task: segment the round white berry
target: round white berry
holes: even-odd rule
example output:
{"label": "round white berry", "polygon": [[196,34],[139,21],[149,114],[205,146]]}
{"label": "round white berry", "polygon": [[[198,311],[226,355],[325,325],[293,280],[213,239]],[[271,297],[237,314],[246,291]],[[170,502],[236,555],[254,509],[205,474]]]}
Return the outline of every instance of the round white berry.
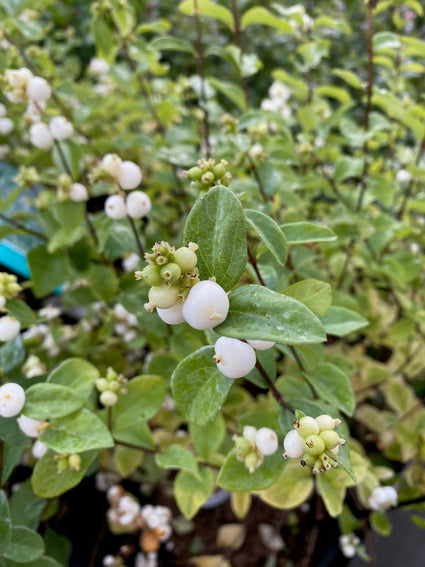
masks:
{"label": "round white berry", "polygon": [[63,140],[69,138],[73,133],[73,126],[65,117],[61,116],[57,116],[52,118],[49,124],[50,133],[55,140]]}
{"label": "round white berry", "polygon": [[110,175],[116,179],[118,179],[120,173],[122,162],[121,158],[115,154],[106,154],[103,158],[101,162],[99,167],[104,170]]}
{"label": "round white berry", "polygon": [[40,427],[44,424],[44,422],[30,418],[22,414],[17,420],[19,426],[23,433],[25,433],[27,436],[36,438],[40,435],[41,431]]}
{"label": "round white berry", "polygon": [[218,369],[226,376],[230,378],[239,378],[247,375],[255,367],[256,361],[256,357],[254,349],[246,343],[237,339],[225,337],[220,337],[215,344],[215,354],[214,359],[217,364]]}
{"label": "round white berry", "polygon": [[147,194],[141,191],[133,191],[127,196],[126,203],[128,216],[136,219],[141,218],[145,216],[150,212],[151,208],[151,203],[150,199]]}
{"label": "round white berry", "polygon": [[275,342],[271,341],[259,340],[247,340],[248,344],[249,344],[256,350],[267,350],[271,348],[275,345]]}
{"label": "round white berry", "polygon": [[73,201],[78,202],[87,201],[89,197],[87,189],[83,184],[79,183],[73,183],[71,186],[69,194],[69,198]]}
{"label": "round white berry", "polygon": [[338,422],[338,420],[336,420],[329,415],[327,414],[323,414],[315,418],[315,419],[319,427],[319,432],[325,431],[328,430],[333,430]]}
{"label": "round white berry", "polygon": [[114,406],[118,399],[118,397],[116,393],[109,390],[105,390],[107,391],[102,392],[100,396],[100,402],[105,406]]}
{"label": "round white berry", "polygon": [[292,458],[297,459],[301,458],[305,452],[304,443],[304,439],[298,434],[296,430],[291,430],[285,437],[284,442],[285,456]]}
{"label": "round white berry", "polygon": [[35,459],[40,459],[45,455],[48,450],[48,447],[43,443],[39,440],[37,439],[34,443],[32,449],[32,454]]}
{"label": "round white berry", "polygon": [[2,295],[0,295],[0,310],[2,310],[6,303],[6,298]]}
{"label": "round white berry", "polygon": [[370,508],[375,511],[384,511],[397,504],[398,499],[398,495],[396,490],[391,486],[381,486],[383,487],[378,487],[373,490],[369,498],[368,503]]}
{"label": "round white berry", "polygon": [[49,84],[45,79],[41,77],[35,76],[30,79],[27,84],[26,89],[26,93],[29,99],[38,102],[43,102],[49,99],[51,95],[51,88]]}
{"label": "round white berry", "polygon": [[5,117],[7,113],[7,110],[5,105],[1,103],[0,104],[0,117]]}
{"label": "round white berry", "polygon": [[221,286],[216,283],[206,279],[195,284],[190,291],[188,296],[183,305],[183,315],[188,324],[194,328],[200,330],[212,329],[221,323],[226,319],[229,309],[229,302],[227,294]]}
{"label": "round white berry", "polygon": [[41,122],[31,124],[30,131],[30,139],[32,144],[37,148],[46,150],[50,148],[53,143],[53,139],[49,129],[47,125]]}
{"label": "round white berry", "polygon": [[109,69],[110,66],[108,62],[104,59],[95,57],[90,60],[89,66],[89,70],[94,74],[103,75],[107,73]]}
{"label": "round white berry", "polygon": [[126,205],[123,197],[119,195],[111,195],[106,199],[105,204],[105,211],[108,216],[113,219],[117,220],[126,217],[127,213]]}
{"label": "round white berry", "polygon": [[183,303],[178,302],[169,308],[163,309],[157,308],[157,312],[159,316],[165,323],[174,325],[175,324],[179,324],[185,321],[182,313]]}
{"label": "round white berry", "polygon": [[13,121],[10,119],[6,117],[0,117],[0,135],[8,135],[13,130],[14,126]]}
{"label": "round white berry", "polygon": [[277,451],[278,445],[278,438],[275,432],[271,429],[266,427],[262,427],[257,431],[256,436],[255,442],[257,447],[262,454],[267,456],[273,454]]}
{"label": "round white berry", "polygon": [[254,426],[245,425],[243,431],[243,437],[248,441],[251,443],[254,443],[256,438],[257,430]]}
{"label": "round white berry", "polygon": [[141,182],[142,178],[142,174],[141,170],[139,166],[133,162],[129,161],[123,161],[118,175],[118,182],[121,188],[125,190],[133,189],[138,186]]}
{"label": "round white berry", "polygon": [[3,417],[11,417],[19,414],[24,406],[25,402],[25,394],[23,388],[19,385],[15,383],[7,383],[0,387],[0,415]]}
{"label": "round white berry", "polygon": [[9,316],[3,316],[0,320],[0,341],[9,341],[13,339],[17,336],[20,331],[20,323],[15,317]]}
{"label": "round white berry", "polygon": [[33,76],[32,72],[27,68],[19,68],[21,69],[6,70],[5,76],[8,83],[13,89],[19,89],[26,88],[26,86],[29,81]]}

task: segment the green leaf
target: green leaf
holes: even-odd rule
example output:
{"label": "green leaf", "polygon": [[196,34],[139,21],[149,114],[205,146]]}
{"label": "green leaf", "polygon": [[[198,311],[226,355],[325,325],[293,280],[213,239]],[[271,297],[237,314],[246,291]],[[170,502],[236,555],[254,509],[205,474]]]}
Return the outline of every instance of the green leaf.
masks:
{"label": "green leaf", "polygon": [[364,90],[364,86],[358,75],[350,71],[341,69],[335,69],[331,72],[340,78],[353,88]]}
{"label": "green leaf", "polygon": [[143,451],[121,445],[117,445],[114,451],[114,463],[120,475],[125,478],[131,476],[135,472],[142,462],[144,457]]}
{"label": "green leaf", "polygon": [[174,496],[177,504],[180,510],[187,519],[192,518],[211,495],[214,486],[215,476],[215,472],[209,468],[205,468],[200,471],[200,481],[192,473],[182,470],[178,473],[174,482]]}
{"label": "green leaf", "polygon": [[362,173],[364,166],[364,158],[343,157],[336,162],[335,167],[334,178],[336,183],[339,183],[349,178],[354,177],[360,177]]}
{"label": "green leaf", "polygon": [[25,565],[25,567],[62,567],[64,566],[53,558],[44,555],[34,560],[23,563],[24,562],[17,562],[10,560],[5,559],[4,562],[0,563],[1,567],[20,567],[21,565]]}
{"label": "green leaf", "polygon": [[308,499],[313,491],[314,485],[311,470],[307,467],[302,467],[299,462],[289,461],[285,465],[283,470],[272,486],[259,492],[258,496],[266,503],[274,508],[281,509],[287,509],[296,508]]}
{"label": "green leaf", "polygon": [[287,245],[285,235],[277,224],[272,218],[260,211],[250,209],[246,209],[244,212],[249,225],[257,232],[267,248],[271,253],[280,265],[285,266],[287,258]]}
{"label": "green leaf", "polygon": [[68,274],[68,260],[63,252],[57,252],[49,254],[46,246],[42,245],[32,249],[28,253],[27,257],[28,263],[31,273],[33,285],[34,295],[38,298],[48,295],[52,292],[59,286],[66,281]]}
{"label": "green leaf", "polygon": [[9,508],[8,502],[6,494],[3,490],[0,490],[0,556],[3,556],[5,552],[9,545],[11,537],[12,526]]}
{"label": "green leaf", "polygon": [[343,307],[331,306],[322,320],[326,333],[332,335],[340,337],[346,336],[350,333],[363,328],[369,325],[370,322],[356,312]]}
{"label": "green leaf", "polygon": [[[196,4],[200,15],[211,17],[220,21],[228,27],[232,32],[234,29],[234,21],[232,13],[229,9],[210,0],[197,0]],[[194,0],[183,0],[178,7],[180,11],[186,15],[194,16],[196,8]]]}
{"label": "green leaf", "polygon": [[216,418],[208,423],[207,425],[201,426],[193,422],[189,424],[190,435],[195,448],[201,457],[208,459],[218,450],[225,436],[226,429],[225,422],[221,414],[217,414]]}
{"label": "green leaf", "polygon": [[243,90],[236,84],[232,82],[223,80],[219,80],[212,77],[207,77],[208,82],[215,90],[219,92],[225,96],[235,104],[241,111],[245,111],[247,109],[245,97]]}
{"label": "green leaf", "polygon": [[68,248],[80,240],[86,235],[87,231],[86,227],[82,225],[78,226],[68,227],[62,227],[51,236],[47,249],[49,253],[53,253],[63,248]]}
{"label": "green leaf", "polygon": [[12,340],[8,341],[0,347],[0,366],[4,374],[6,374],[24,361],[25,357],[25,351],[20,333]]}
{"label": "green leaf", "polygon": [[251,25],[265,25],[276,29],[283,34],[291,34],[294,32],[293,28],[289,22],[275,16],[265,8],[261,7],[254,7],[247,10],[242,16],[240,26],[242,30]]}
{"label": "green leaf", "polygon": [[142,375],[134,378],[127,383],[126,388],[127,392],[119,396],[117,402],[112,408],[112,430],[114,435],[131,427],[136,428],[156,414],[161,405],[165,395],[165,384],[164,380],[161,376],[149,375]]}
{"label": "green leaf", "polygon": [[318,491],[330,516],[334,518],[339,516],[342,512],[346,489],[347,484],[346,483],[347,477],[345,472],[337,469],[333,469],[319,474],[316,478]]}
{"label": "green leaf", "polygon": [[51,420],[49,428],[40,436],[40,440],[49,447],[60,453],[68,453],[66,454],[78,453],[95,449],[102,449],[114,446],[112,437],[106,426],[99,417],[84,407],[81,411],[61,418]]}
{"label": "green leaf", "polygon": [[36,322],[37,317],[35,312],[23,301],[16,299],[6,301],[6,307],[10,315],[18,319],[21,324],[22,328],[28,327],[32,325]]}
{"label": "green leaf", "polygon": [[47,379],[48,383],[56,384],[68,387],[85,399],[87,399],[93,390],[94,386],[94,382],[100,375],[96,367],[85,360],[78,358],[69,358],[56,367],[49,375]]}
{"label": "green leaf", "polygon": [[203,426],[215,418],[224,401],[233,383],[232,379],[226,377],[219,371],[213,359],[214,351],[214,346],[205,346],[186,357],[178,364],[171,378],[172,393],[178,408],[188,421],[192,421],[199,425]]}
{"label": "green leaf", "polygon": [[37,559],[44,553],[44,543],[42,537],[36,532],[24,526],[13,526],[11,532],[11,537],[10,542],[4,555],[7,558],[17,562],[26,563]]}
{"label": "green leaf", "polygon": [[75,486],[78,485],[97,456],[97,452],[93,451],[81,454],[81,466],[79,471],[68,469],[59,474],[57,468],[57,461],[53,451],[48,451],[37,463],[34,469],[31,479],[31,483],[35,494],[41,497],[48,498],[54,498],[66,492]]}
{"label": "green leaf", "polygon": [[300,221],[300,222],[287,223],[280,226],[285,236],[288,244],[300,244],[314,242],[327,242],[336,240],[337,238],[334,232],[328,227],[316,223]]}
{"label": "green leaf", "polygon": [[3,464],[1,474],[1,481],[3,485],[6,482],[19,460],[25,448],[31,445],[31,439],[22,432],[17,424],[16,417],[11,418],[4,418],[0,419],[0,439],[4,440],[3,453]]}
{"label": "green leaf", "polygon": [[370,522],[373,530],[381,536],[386,537],[390,535],[392,531],[392,524],[386,515],[376,511],[374,511],[370,516]]}
{"label": "green leaf", "polygon": [[198,244],[199,248],[197,252],[198,260],[197,266],[202,280],[215,277],[218,284],[228,291],[238,282],[246,266],[247,258],[246,223],[242,207],[238,199],[230,190],[223,186],[215,186],[196,202],[187,219],[184,234],[185,245],[192,241]]}
{"label": "green leaf", "polygon": [[40,521],[40,516],[46,505],[46,500],[34,494],[30,483],[30,479],[29,479],[19,485],[17,490],[12,493],[10,500],[10,514],[14,525],[23,525],[31,529],[37,529]]}
{"label": "green leaf", "polygon": [[328,363],[320,363],[314,372],[306,374],[308,380],[318,394],[321,398],[342,411],[347,415],[352,416],[355,408],[355,399],[349,378],[346,374],[335,365]]}
{"label": "green leaf", "polygon": [[292,298],[278,293],[261,286],[253,285],[246,285],[238,288],[229,295],[230,308],[226,320],[214,329],[218,333],[225,336],[242,339],[257,339],[274,341],[278,343],[292,345],[323,342],[325,338],[324,330],[318,318],[303,304]]}
{"label": "green leaf", "polygon": [[99,265],[92,264],[90,272],[90,280],[92,289],[95,295],[102,301],[109,302],[116,294],[118,290],[119,281],[113,266]]}
{"label": "green leaf", "polygon": [[373,39],[373,51],[375,52],[387,49],[398,49],[401,45],[400,39],[398,34],[388,31],[383,31],[374,34]]}
{"label": "green leaf", "polygon": [[284,289],[281,293],[294,298],[304,304],[315,313],[324,316],[332,301],[332,289],[330,284],[319,280],[311,279],[307,279],[296,283]]}
{"label": "green leaf", "polygon": [[226,458],[217,478],[217,484],[223,489],[236,492],[246,492],[262,490],[272,485],[280,475],[285,463],[279,450],[273,455],[264,457],[262,464],[251,473],[242,461],[238,460],[235,453],[231,451]]}
{"label": "green leaf", "polygon": [[180,445],[172,444],[161,454],[156,454],[155,459],[156,463],[162,468],[169,469],[181,469],[191,473],[201,480],[200,474],[196,460],[194,456],[191,452]]}
{"label": "green leaf", "polygon": [[82,408],[86,401],[69,387],[50,383],[40,383],[32,386],[26,390],[25,405],[23,409],[23,413],[30,418],[40,420],[53,419],[66,416]]}
{"label": "green leaf", "polygon": [[342,104],[349,102],[351,98],[348,92],[344,88],[326,85],[318,87],[315,91],[314,96],[331,98],[336,100]]}
{"label": "green leaf", "polygon": [[154,39],[150,44],[151,48],[157,49],[161,51],[176,51],[189,53],[193,55],[196,54],[192,46],[186,41],[180,38],[171,36],[162,36]]}

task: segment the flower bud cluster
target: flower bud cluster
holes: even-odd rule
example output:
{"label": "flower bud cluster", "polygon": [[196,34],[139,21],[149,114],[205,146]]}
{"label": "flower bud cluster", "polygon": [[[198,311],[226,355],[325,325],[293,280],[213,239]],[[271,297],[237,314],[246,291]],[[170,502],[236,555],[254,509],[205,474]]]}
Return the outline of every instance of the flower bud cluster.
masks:
{"label": "flower bud cluster", "polygon": [[28,68],[21,68],[19,69],[8,69],[5,73],[5,78],[8,88],[6,92],[6,96],[11,102],[16,103],[33,101],[36,102],[45,102],[51,97],[51,88],[48,82],[43,77],[34,76]]}
{"label": "flower bud cluster", "polygon": [[13,121],[9,118],[8,119],[7,114],[6,107],[2,104],[0,102],[0,135],[5,136],[6,136],[10,133],[11,133],[14,127]]}
{"label": "flower bud cluster", "polygon": [[115,319],[114,330],[117,335],[122,336],[125,342],[129,342],[137,337],[137,333],[135,327],[139,326],[137,318],[134,314],[130,313],[120,304],[116,304],[114,307],[114,313]]}
{"label": "flower bud cluster", "polygon": [[339,538],[339,545],[342,553],[345,557],[350,558],[354,557],[359,546],[361,542],[359,538],[353,533],[342,535]]}
{"label": "flower bud cluster", "polygon": [[264,457],[275,453],[278,448],[278,439],[276,433],[269,428],[263,427],[257,430],[254,426],[245,426],[243,430],[243,436],[234,435],[233,439],[235,443],[235,453],[238,460],[244,463],[245,467],[252,473],[262,464]]}
{"label": "flower bud cluster", "polygon": [[383,512],[396,505],[398,501],[398,494],[393,486],[382,486],[374,489],[371,494],[368,500],[368,503],[371,510],[376,511]]}
{"label": "flower bud cluster", "polygon": [[217,164],[213,158],[201,159],[198,162],[198,166],[193,167],[187,171],[184,172],[184,175],[192,180],[191,186],[200,190],[207,190],[216,185],[221,185],[228,186],[231,175],[229,171],[227,170],[228,162],[223,159]]}
{"label": "flower bud cluster", "polygon": [[79,471],[81,467],[81,458],[79,454],[76,453],[72,454],[60,454],[55,456],[55,460],[57,464],[57,469],[58,475],[70,469],[75,471]]}
{"label": "flower bud cluster", "polygon": [[[0,272],[0,297],[2,297],[6,300],[12,299],[16,297],[22,289],[17,280],[17,276],[6,272]],[[0,308],[4,306],[0,304]]]}
{"label": "flower bud cluster", "polygon": [[284,440],[284,445],[285,451],[282,457],[287,458],[301,459],[302,466],[309,466],[312,470],[313,474],[317,474],[338,466],[338,450],[340,445],[344,445],[346,440],[341,438],[334,428],[342,422],[338,419],[335,419],[328,415],[324,414],[316,418],[305,416],[292,422],[294,429],[287,434]]}
{"label": "flower bud cluster", "polygon": [[262,109],[271,111],[279,114],[286,120],[290,120],[292,113],[290,106],[288,104],[288,100],[291,94],[288,88],[282,83],[278,81],[274,81],[270,87],[268,92],[269,98],[264,99],[261,104]]}
{"label": "flower bud cluster", "polygon": [[147,311],[152,312],[154,308],[159,309],[158,313],[165,322],[172,324],[183,322],[182,309],[183,303],[194,285],[199,282],[199,275],[196,267],[197,261],[196,251],[198,247],[195,243],[191,243],[187,246],[176,249],[167,242],[161,241],[152,246],[153,253],[146,253],[144,257],[148,264],[143,270],[135,274],[137,279],[143,279],[150,287],[148,296],[149,302],[144,306]]}
{"label": "flower bud cluster", "polygon": [[0,386],[0,416],[5,417],[12,417],[19,414],[23,409],[25,402],[25,393],[22,387],[16,383],[10,382]]}
{"label": "flower bud cluster", "polygon": [[95,385],[100,394],[100,402],[105,406],[109,407],[115,405],[118,399],[118,394],[124,394],[128,391],[124,387],[127,381],[122,375],[118,375],[110,366],[107,370],[106,377],[102,377],[95,380]]}

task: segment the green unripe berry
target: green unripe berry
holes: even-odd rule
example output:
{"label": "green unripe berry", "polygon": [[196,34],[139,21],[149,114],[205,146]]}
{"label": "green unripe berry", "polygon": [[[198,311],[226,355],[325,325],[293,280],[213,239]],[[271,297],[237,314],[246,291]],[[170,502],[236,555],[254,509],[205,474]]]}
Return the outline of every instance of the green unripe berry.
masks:
{"label": "green unripe berry", "polygon": [[156,257],[155,261],[158,266],[163,266],[168,263],[168,259],[166,256],[160,255]]}
{"label": "green unripe berry", "polygon": [[117,394],[109,390],[107,390],[100,395],[100,402],[105,406],[109,406],[107,407],[113,406],[117,402],[118,398]]}
{"label": "green unripe berry", "polygon": [[68,470],[69,466],[68,458],[65,456],[63,456],[57,459],[57,470],[58,474],[60,474]]}
{"label": "green unripe berry", "polygon": [[103,392],[109,389],[109,383],[107,379],[105,378],[100,378],[96,380],[96,387],[99,392]]}
{"label": "green unripe berry", "polygon": [[108,389],[115,393],[119,392],[121,386],[120,385],[119,381],[115,380],[114,380],[109,383],[109,387]]}
{"label": "green unripe berry", "polygon": [[256,467],[257,467],[259,460],[257,455],[256,452],[251,452],[245,457],[244,462],[245,466],[249,469],[250,472],[253,472]]}
{"label": "green unripe berry", "polygon": [[166,309],[171,307],[177,302],[178,298],[179,288],[167,284],[163,284],[159,286],[154,286],[150,288],[148,296],[150,304],[154,307],[158,307],[161,309]]}
{"label": "green unripe berry", "polygon": [[203,174],[203,172],[200,168],[195,166],[195,167],[190,168],[187,172],[187,175],[193,180],[199,181],[201,178]]}
{"label": "green unripe berry", "polygon": [[180,277],[182,272],[180,266],[176,263],[169,263],[160,270],[161,278],[167,282],[172,283],[176,283]]}
{"label": "green unripe berry", "polygon": [[213,171],[216,178],[219,179],[220,179],[225,175],[226,171],[226,167],[222,164],[221,163],[213,167]]}
{"label": "green unripe berry", "polygon": [[150,286],[157,286],[163,284],[160,272],[160,267],[152,265],[148,265],[142,270],[141,274],[146,283]]}
{"label": "green unripe berry", "polygon": [[325,449],[325,443],[323,439],[319,435],[313,434],[305,438],[304,445],[307,453],[314,455],[320,455]]}
{"label": "green unripe berry", "polygon": [[293,426],[299,435],[305,439],[309,436],[313,435],[317,435],[319,432],[319,426],[314,418],[309,416],[305,416],[298,420],[294,421]]}
{"label": "green unripe berry", "polygon": [[235,444],[235,451],[238,459],[243,461],[248,454],[250,450],[250,444],[248,440],[246,438],[242,437],[236,437],[234,438]]}
{"label": "green unripe berry", "polygon": [[69,467],[70,468],[76,471],[79,471],[81,467],[81,459],[80,455],[76,454],[71,454],[69,457],[68,461]]}
{"label": "green unripe berry", "polygon": [[316,462],[316,456],[314,456],[308,453],[305,453],[300,461],[302,466],[304,466],[313,467],[315,462]]}
{"label": "green unripe berry", "polygon": [[207,172],[203,174],[201,179],[204,184],[207,185],[213,184],[215,180],[215,176],[213,172],[211,171],[207,171]]}
{"label": "green unripe berry", "polygon": [[337,445],[341,444],[342,440],[337,432],[333,430],[325,430],[320,433],[320,436],[323,440],[325,444],[325,448],[328,449],[334,449]]}
{"label": "green unripe berry", "polygon": [[175,264],[178,264],[182,272],[186,272],[196,267],[197,261],[197,256],[195,252],[187,247],[179,247],[175,252],[173,256]]}

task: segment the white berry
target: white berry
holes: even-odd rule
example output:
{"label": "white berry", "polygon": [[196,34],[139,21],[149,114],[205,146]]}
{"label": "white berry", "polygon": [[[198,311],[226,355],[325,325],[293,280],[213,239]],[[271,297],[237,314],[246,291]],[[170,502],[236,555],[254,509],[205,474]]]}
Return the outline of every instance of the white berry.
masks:
{"label": "white berry", "polygon": [[214,328],[225,320],[227,316],[229,308],[229,302],[227,294],[221,286],[216,283],[206,279],[195,284],[191,290],[183,306],[183,315],[188,324],[194,328],[200,330],[205,330]]}
{"label": "white berry", "polygon": [[56,116],[50,121],[49,126],[50,132],[52,136],[55,140],[63,140],[69,138],[73,133],[73,126],[65,117],[61,116]]}
{"label": "white berry", "polygon": [[111,195],[106,199],[105,204],[105,211],[107,215],[111,218],[116,220],[121,219],[127,216],[127,211],[125,202],[123,197],[119,195]]}
{"label": "white berry", "polygon": [[0,135],[7,135],[11,132],[13,131],[14,125],[12,120],[6,117],[1,117],[0,120]]}
{"label": "white berry", "polygon": [[398,499],[398,495],[396,490],[391,486],[381,486],[383,487],[378,487],[373,490],[369,498],[368,503],[371,510],[378,511],[382,512],[397,504]]}
{"label": "white berry", "polygon": [[40,428],[45,422],[33,419],[28,417],[22,414],[17,420],[19,426],[23,433],[30,437],[34,437],[35,438],[39,436],[41,432]]}
{"label": "white berry", "polygon": [[45,454],[48,450],[48,447],[43,443],[39,440],[37,439],[34,444],[32,448],[32,454],[35,459],[41,459]]}
{"label": "white berry", "polygon": [[271,429],[266,427],[262,427],[257,431],[256,436],[255,442],[257,447],[262,454],[267,456],[273,454],[277,451],[278,445],[278,438],[275,432]]}
{"label": "white berry", "polygon": [[3,417],[11,417],[16,415],[20,413],[25,403],[25,394],[23,388],[19,385],[15,383],[7,383],[0,387],[0,415]]}
{"label": "white berry", "polygon": [[78,202],[87,201],[89,197],[87,189],[83,184],[79,183],[73,183],[70,190],[69,194],[69,198],[73,201]]}
{"label": "white berry", "polygon": [[305,452],[304,443],[304,439],[298,434],[296,430],[291,430],[285,437],[284,442],[285,456],[292,458],[297,459],[301,458]]}
{"label": "white berry", "polygon": [[245,425],[243,431],[243,437],[248,441],[251,443],[254,443],[256,438],[257,430],[254,426]]}
{"label": "white berry", "polygon": [[122,162],[121,158],[115,154],[106,154],[102,160],[100,164],[100,168],[106,171],[110,175],[117,180],[120,173]]}
{"label": "white berry", "polygon": [[9,341],[13,339],[17,336],[20,331],[20,323],[15,317],[9,316],[3,316],[0,320],[0,341]]}
{"label": "white berry", "polygon": [[177,302],[172,306],[166,309],[157,308],[157,312],[159,316],[165,323],[170,324],[179,324],[185,321],[182,313],[183,303]]}
{"label": "white berry", "polygon": [[31,124],[30,131],[30,139],[32,144],[37,148],[46,150],[50,148],[53,143],[53,139],[49,129],[47,125],[41,122]]}
{"label": "white berry", "polygon": [[271,348],[275,345],[275,342],[271,341],[259,340],[247,340],[248,344],[249,344],[256,350],[267,350]]}
{"label": "white berry", "polygon": [[138,186],[141,182],[142,178],[142,174],[141,170],[139,166],[133,162],[129,161],[123,161],[118,175],[118,182],[121,188],[125,190],[133,189]]}
{"label": "white berry", "polygon": [[237,339],[225,337],[220,337],[215,344],[215,354],[214,359],[217,364],[218,369],[226,376],[230,378],[239,378],[247,375],[255,367],[256,361],[256,357],[254,349],[246,343]]}
{"label": "white berry", "polygon": [[26,89],[26,93],[29,99],[38,102],[43,102],[49,99],[51,95],[51,88],[49,84],[45,79],[41,77],[35,76],[30,79],[27,84]]}
{"label": "white berry", "polygon": [[147,194],[141,191],[133,191],[127,196],[126,203],[128,216],[136,219],[141,218],[145,216],[150,212],[151,208],[151,203],[150,199]]}

